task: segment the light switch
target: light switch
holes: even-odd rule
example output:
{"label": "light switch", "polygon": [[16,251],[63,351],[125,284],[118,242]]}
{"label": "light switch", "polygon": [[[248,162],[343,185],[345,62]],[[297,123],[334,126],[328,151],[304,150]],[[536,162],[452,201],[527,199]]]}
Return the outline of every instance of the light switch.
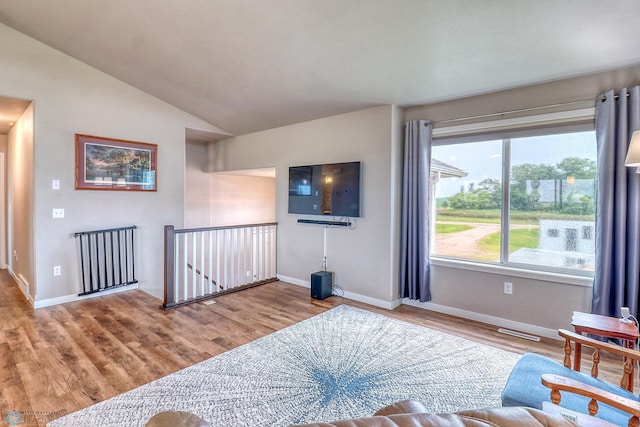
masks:
{"label": "light switch", "polygon": [[54,179],[53,181],[52,179],[52,189],[55,190],[59,190],[60,188],[60,181],[58,179]]}
{"label": "light switch", "polygon": [[58,208],[54,208],[52,212],[52,218],[64,218],[64,209]]}

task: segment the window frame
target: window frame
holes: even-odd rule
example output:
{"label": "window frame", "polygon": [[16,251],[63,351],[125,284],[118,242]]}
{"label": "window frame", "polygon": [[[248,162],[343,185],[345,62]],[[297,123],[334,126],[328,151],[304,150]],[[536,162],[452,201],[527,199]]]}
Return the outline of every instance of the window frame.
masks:
{"label": "window frame", "polygon": [[[490,271],[495,270],[503,270],[522,273],[525,277],[556,281],[583,286],[592,286],[592,282],[595,272],[568,268],[521,263],[510,261],[508,251],[510,215],[511,159],[511,140],[518,138],[595,131],[595,124],[592,116],[590,120],[582,120],[577,123],[557,123],[526,127],[526,120],[521,120],[521,125],[515,128],[504,128],[488,132],[477,132],[455,133],[450,136],[444,132],[440,135],[435,129],[432,139],[432,146],[443,146],[467,143],[478,143],[486,141],[498,140],[502,141],[502,171],[501,175],[502,199],[500,231],[500,261],[486,261],[435,254],[430,253],[429,257],[432,265],[461,266],[466,269]],[[595,238],[595,223],[592,230],[592,238]],[[432,218],[434,226],[436,218]],[[431,232],[435,234],[435,226]]]}

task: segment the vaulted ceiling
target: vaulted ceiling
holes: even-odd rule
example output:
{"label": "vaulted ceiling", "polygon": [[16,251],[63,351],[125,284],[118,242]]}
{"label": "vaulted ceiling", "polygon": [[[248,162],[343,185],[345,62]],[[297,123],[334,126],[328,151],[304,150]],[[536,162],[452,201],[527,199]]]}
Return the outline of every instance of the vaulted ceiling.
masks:
{"label": "vaulted ceiling", "polygon": [[180,0],[7,0],[0,3],[0,22],[5,24],[233,134],[243,134],[383,104],[409,106],[431,103],[573,76],[640,64],[640,1],[636,0]]}

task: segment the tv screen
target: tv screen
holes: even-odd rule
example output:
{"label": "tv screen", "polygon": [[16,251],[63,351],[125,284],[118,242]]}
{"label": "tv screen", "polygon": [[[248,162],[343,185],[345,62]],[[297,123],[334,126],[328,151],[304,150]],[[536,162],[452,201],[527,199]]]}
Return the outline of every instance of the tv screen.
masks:
{"label": "tv screen", "polygon": [[339,163],[301,166],[294,166],[289,168],[289,183],[288,212],[293,214],[323,215],[349,217],[360,217],[360,162],[349,162],[347,163]]}

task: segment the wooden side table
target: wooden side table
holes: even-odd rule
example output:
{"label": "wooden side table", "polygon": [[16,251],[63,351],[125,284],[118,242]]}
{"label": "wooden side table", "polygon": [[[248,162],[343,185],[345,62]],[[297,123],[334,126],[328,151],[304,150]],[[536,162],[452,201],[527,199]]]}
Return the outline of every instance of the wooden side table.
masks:
{"label": "wooden side table", "polygon": [[[634,349],[636,340],[640,335],[638,328],[635,323],[623,323],[617,318],[580,312],[573,312],[572,322],[571,323],[574,327],[576,333],[583,334],[593,334],[608,338],[615,338],[622,339],[626,348]],[[575,347],[574,370],[580,371],[581,357],[581,344],[576,343]],[[633,391],[633,384],[634,374],[633,369],[629,376],[629,383],[628,387],[629,391]]]}

